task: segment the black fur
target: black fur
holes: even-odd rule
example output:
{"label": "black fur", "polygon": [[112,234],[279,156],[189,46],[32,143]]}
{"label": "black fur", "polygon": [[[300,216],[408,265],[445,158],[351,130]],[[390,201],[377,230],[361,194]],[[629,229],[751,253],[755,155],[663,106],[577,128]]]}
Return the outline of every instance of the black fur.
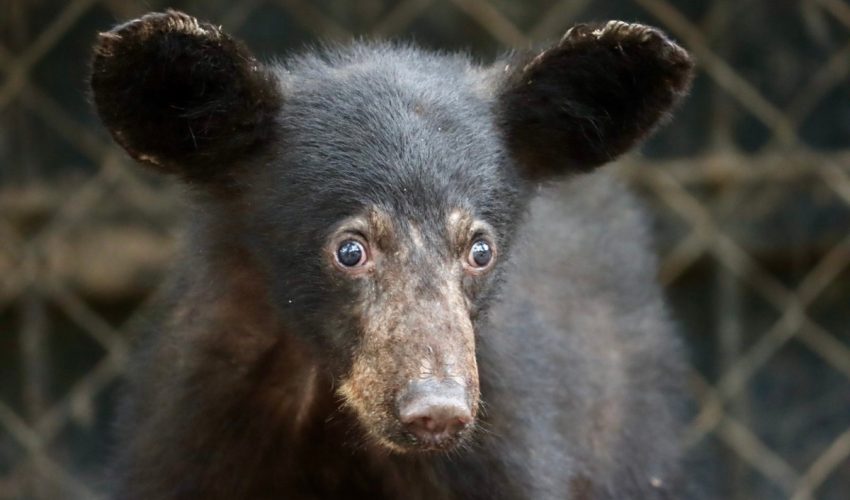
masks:
{"label": "black fur", "polygon": [[509,146],[527,170],[528,175],[539,178],[573,169],[587,170],[613,160],[648,135],[689,88],[693,64],[687,53],[672,42],[659,30],[645,26],[613,21],[604,25],[577,25],[567,32],[558,44],[537,54],[518,57],[507,63],[500,102],[500,113]]}
{"label": "black fur", "polygon": [[[509,58],[483,68],[461,55],[432,54],[413,47],[376,43],[315,51],[270,65],[257,63],[242,45],[213,27],[176,12],[147,15],[100,36],[91,81],[98,112],[118,142],[138,159],[190,183],[194,210],[186,251],[179,265],[169,320],[149,336],[131,368],[128,394],[121,414],[113,479],[115,499],[403,498],[408,499],[683,499],[678,457],[681,356],[657,286],[646,221],[626,191],[601,171],[571,178],[541,190],[531,181],[589,169],[618,155],[652,130],[688,86],[691,65],[686,53],[651,27],[619,24],[574,28],[559,44],[535,57]],[[381,353],[390,365],[412,363],[407,348],[423,336],[451,343],[445,318],[460,311],[472,326],[481,405],[473,437],[448,453],[397,453],[372,439],[386,430],[372,427],[338,390],[348,382],[370,331],[363,326],[372,315],[409,333]],[[342,223],[373,209],[387,215],[393,241],[371,241],[383,254],[369,278],[351,280],[329,264],[327,242]],[[492,272],[478,275],[460,270],[465,247],[450,243],[451,217],[457,209],[488,226],[498,257]],[[382,315],[383,300],[401,289],[394,314]],[[449,289],[458,291],[452,306],[432,306]],[[394,390],[389,379],[366,389]]]}
{"label": "black fur", "polygon": [[274,128],[272,124],[281,102],[279,85],[274,75],[256,60],[242,43],[231,38],[217,27],[176,11],[153,13],[121,25],[99,36],[92,64],[91,85],[97,110],[114,137],[134,158],[164,171],[178,173],[187,179],[205,181],[221,175],[221,167],[270,141]]}

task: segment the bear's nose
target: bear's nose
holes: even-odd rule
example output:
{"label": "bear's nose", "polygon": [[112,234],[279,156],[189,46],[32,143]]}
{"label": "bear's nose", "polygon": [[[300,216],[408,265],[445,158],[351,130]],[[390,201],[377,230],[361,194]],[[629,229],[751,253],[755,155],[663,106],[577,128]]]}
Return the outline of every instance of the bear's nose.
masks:
{"label": "bear's nose", "polygon": [[428,445],[439,445],[451,440],[467,427],[474,420],[468,404],[464,388],[453,381],[445,381],[425,380],[411,383],[400,399],[399,412],[399,418],[406,430],[415,436],[420,443]]}

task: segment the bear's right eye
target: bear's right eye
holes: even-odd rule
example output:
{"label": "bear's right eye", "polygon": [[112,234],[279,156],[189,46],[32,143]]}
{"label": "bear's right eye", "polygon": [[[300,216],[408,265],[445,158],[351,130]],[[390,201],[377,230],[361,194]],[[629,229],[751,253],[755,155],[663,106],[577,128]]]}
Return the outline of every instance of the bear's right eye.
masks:
{"label": "bear's right eye", "polygon": [[336,253],[336,257],[339,264],[345,267],[354,267],[365,264],[366,260],[366,250],[361,242],[351,239],[342,242],[339,246]]}

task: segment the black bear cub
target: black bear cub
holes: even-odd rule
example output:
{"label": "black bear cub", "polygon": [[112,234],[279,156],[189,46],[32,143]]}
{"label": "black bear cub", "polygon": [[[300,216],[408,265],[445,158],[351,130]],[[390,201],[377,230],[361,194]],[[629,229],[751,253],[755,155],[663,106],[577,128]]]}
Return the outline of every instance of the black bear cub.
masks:
{"label": "black bear cub", "polygon": [[130,390],[121,411],[111,487],[115,499],[618,499],[682,498],[678,448],[681,359],[655,278],[655,262],[648,249],[647,223],[628,195],[609,175],[592,171],[645,139],[688,89],[693,66],[687,53],[655,28],[620,22],[574,26],[555,44],[541,51],[512,54],[484,67],[461,55],[433,54],[407,45],[370,43],[311,51],[272,63],[258,62],[244,45],[215,26],[176,11],[149,14],[101,34],[94,49],[91,82],[96,110],[116,141],[140,162],[181,179],[192,202],[191,226],[178,278],[173,281],[171,316],[145,341],[130,369]]}

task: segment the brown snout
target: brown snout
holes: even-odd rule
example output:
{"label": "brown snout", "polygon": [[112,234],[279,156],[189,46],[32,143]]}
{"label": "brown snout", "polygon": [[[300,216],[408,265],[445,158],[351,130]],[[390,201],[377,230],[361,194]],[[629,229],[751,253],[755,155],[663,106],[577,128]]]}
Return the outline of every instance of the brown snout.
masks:
{"label": "brown snout", "polygon": [[399,419],[406,429],[416,440],[420,444],[429,447],[441,447],[455,440],[473,421],[473,412],[470,407],[465,389],[462,385],[451,379],[439,380],[431,378],[411,382],[398,398]]}

